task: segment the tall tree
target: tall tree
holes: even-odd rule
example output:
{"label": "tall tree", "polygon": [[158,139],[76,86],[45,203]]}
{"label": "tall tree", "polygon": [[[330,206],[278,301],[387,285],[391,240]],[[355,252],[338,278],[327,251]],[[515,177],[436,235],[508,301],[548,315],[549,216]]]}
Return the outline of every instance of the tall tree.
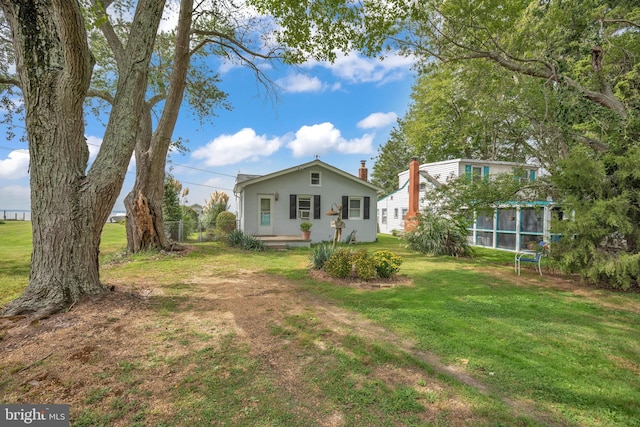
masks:
{"label": "tall tree", "polygon": [[[25,292],[5,308],[4,312],[10,314],[32,311],[45,315],[70,305],[86,294],[101,294],[105,289],[99,280],[98,256],[101,231],[120,191],[128,164],[140,134],[149,130],[143,119],[148,118],[145,100],[148,70],[165,0],[137,0],[132,24],[127,27],[126,41],[112,34],[108,39],[116,57],[117,87],[110,100],[111,108],[101,148],[95,161],[88,167],[88,150],[84,136],[83,103],[88,94],[94,59],[89,49],[80,0],[0,0],[3,13],[0,26],[10,29],[10,36],[0,39],[0,44],[10,40],[13,49],[0,49],[3,59],[15,60],[18,78],[7,75],[6,63],[0,66],[0,84],[19,87],[23,95],[31,161],[32,219],[34,245],[30,280]],[[334,59],[337,52],[357,48],[369,54],[379,52],[394,21],[383,2],[354,3],[349,0],[300,2],[289,0],[249,0],[246,5],[255,5],[260,12],[274,17],[275,40],[290,49],[283,53],[284,62],[294,63],[305,58]],[[208,41],[213,39],[243,60],[249,52],[233,36],[215,29],[198,33]],[[104,12],[113,2],[86,0],[96,15],[95,25],[109,32],[109,22]],[[176,110],[171,110],[165,123],[165,130],[159,138],[165,144],[175,125]],[[212,23],[220,20],[215,11],[207,17]],[[181,65],[171,65],[175,70],[182,67],[185,50],[179,49],[182,54]],[[189,11],[191,2],[184,0],[179,4]],[[184,96],[176,87],[175,100]]]}
{"label": "tall tree", "polygon": [[83,105],[91,78],[93,59],[88,46],[81,6],[77,0],[63,0],[18,1],[1,0],[0,5],[11,30],[19,86],[23,95],[26,113],[26,126],[29,143],[32,214],[33,248],[29,283],[23,294],[3,309],[5,314],[36,312],[42,315],[54,312],[76,301],[84,295],[96,295],[106,291],[99,279],[98,253],[102,229],[119,193],[134,145],[146,82],[148,65],[165,0],[138,0],[129,42],[123,50],[123,61],[118,85],[100,153],[88,170],[88,151],[84,134]]}
{"label": "tall tree", "polygon": [[[555,225],[567,238],[560,241],[554,251],[568,270],[581,272],[595,282],[605,281],[619,287],[640,287],[640,199],[638,195],[640,160],[638,155],[640,136],[640,65],[640,7],[636,2],[621,0],[607,2],[595,0],[532,1],[528,2],[504,1],[436,0],[412,3],[407,14],[398,15],[405,23],[405,31],[396,41],[408,51],[424,59],[426,70],[445,70],[451,66],[467,71],[481,60],[496,68],[484,76],[479,74],[472,81],[466,76],[455,88],[473,85],[482,87],[498,75],[510,73],[515,86],[527,88],[510,103],[521,123],[516,129],[523,129],[524,140],[530,148],[527,158],[536,158],[551,174],[546,193],[575,213],[576,221],[563,221]],[[484,103],[472,106],[473,113],[489,119],[510,117]],[[459,127],[454,131],[465,138],[463,146],[471,149],[473,128]],[[445,122],[452,116],[433,109],[421,117]],[[432,100],[427,105],[432,107],[438,104]],[[512,143],[523,144],[517,137]],[[456,71],[456,78],[464,75]]]}
{"label": "tall tree", "polygon": [[379,147],[373,168],[371,182],[383,189],[385,195],[393,192],[398,189],[398,173],[407,169],[410,161],[416,152],[406,140],[403,121],[399,121],[397,126],[392,129],[388,141]]}
{"label": "tall tree", "polygon": [[447,63],[427,66],[418,77],[411,95],[412,102],[404,120],[407,141],[426,161],[431,162],[455,158],[470,158],[511,161],[524,161],[528,154],[526,123],[520,113],[524,90],[523,85],[514,83],[511,73],[507,73],[490,63],[478,61],[468,61],[464,63]]}
{"label": "tall tree", "polygon": [[[368,50],[379,49],[379,45],[373,46],[365,36],[362,24],[368,22],[364,16],[382,16],[378,7],[357,7],[346,1],[331,2],[315,1],[308,7],[298,3],[288,5],[280,0],[254,0],[242,5],[229,1],[203,1],[195,9],[193,0],[181,0],[179,18],[174,35],[161,39],[157,53],[157,68],[151,75],[148,91],[154,94],[146,102],[136,149],[136,180],[133,190],[126,196],[128,249],[132,252],[151,247],[164,248],[163,221],[160,207],[164,174],[164,165],[185,90],[200,103],[192,103],[201,117],[209,116],[225,95],[211,89],[211,80],[198,72],[193,60],[199,56],[219,56],[235,61],[253,70],[258,80],[265,84],[267,91],[272,91],[268,77],[261,71],[260,62],[276,60],[291,64],[301,62],[311,57],[321,60],[334,59],[336,51],[357,48]],[[123,41],[119,39],[116,28],[129,25],[121,19],[112,26],[112,14],[106,14],[106,7],[126,7],[126,3],[92,1],[97,21],[118,64]],[[151,111],[155,111],[160,117],[156,129],[152,128]],[[262,15],[249,15],[252,6],[256,6]],[[381,31],[377,40],[385,39]],[[188,72],[194,73],[189,82]]]}
{"label": "tall tree", "polygon": [[[204,54],[206,43],[195,44],[194,38],[196,31],[193,25],[194,9],[193,0],[180,0],[177,27],[172,32],[160,34],[151,64],[147,90],[150,95],[144,102],[137,137],[135,153],[136,161],[136,178],[133,189],[125,198],[125,207],[127,211],[127,248],[130,253],[151,248],[161,249],[165,247],[164,222],[162,212],[162,200],[164,188],[166,158],[172,142],[172,137],[185,94],[193,109],[199,117],[213,116],[213,108],[222,104],[226,95],[216,87],[218,76],[204,65],[192,65],[194,58]],[[118,30],[133,25],[121,16],[128,11],[127,4],[104,2],[92,0],[92,8],[96,23],[108,44],[110,52],[105,52],[100,39],[96,36],[92,45],[96,50],[101,49],[102,69],[101,78],[95,80],[95,89],[89,93],[109,103],[113,99],[109,88],[114,77],[119,75],[123,59],[122,52],[129,33]],[[201,10],[198,16],[202,19],[218,10]],[[152,117],[153,111],[160,117],[154,129]],[[111,15],[106,14],[109,5],[115,9]]]}

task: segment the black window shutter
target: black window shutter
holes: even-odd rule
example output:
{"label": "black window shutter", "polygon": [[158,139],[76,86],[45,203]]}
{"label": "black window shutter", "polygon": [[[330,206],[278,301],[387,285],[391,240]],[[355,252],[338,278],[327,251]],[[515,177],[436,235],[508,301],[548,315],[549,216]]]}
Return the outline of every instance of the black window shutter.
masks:
{"label": "black window shutter", "polygon": [[342,218],[344,219],[348,219],[349,205],[348,207],[349,201],[348,196],[342,196]]}
{"label": "black window shutter", "polygon": [[295,194],[291,194],[290,197],[290,219],[297,219],[297,197]]}
{"label": "black window shutter", "polygon": [[364,204],[363,219],[367,220],[370,219],[370,197],[366,196],[364,198]]}
{"label": "black window shutter", "polygon": [[320,199],[320,195],[314,195],[314,219],[321,219],[321,212]]}

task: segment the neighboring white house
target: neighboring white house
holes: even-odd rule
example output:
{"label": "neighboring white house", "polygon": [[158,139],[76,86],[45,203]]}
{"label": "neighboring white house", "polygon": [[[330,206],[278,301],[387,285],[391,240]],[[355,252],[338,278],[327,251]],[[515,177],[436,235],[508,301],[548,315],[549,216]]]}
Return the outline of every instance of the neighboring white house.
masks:
{"label": "neighboring white house", "polygon": [[316,160],[263,176],[238,174],[234,190],[236,200],[238,224],[240,229],[246,233],[258,236],[275,236],[300,235],[300,222],[312,222],[311,242],[330,241],[334,238],[335,229],[330,224],[337,217],[327,216],[326,212],[342,206],[342,218],[345,223],[342,233],[342,241],[355,229],[358,242],[371,242],[376,240],[375,202],[380,188],[368,182],[368,173],[363,160],[357,175],[350,174],[317,159]]}
{"label": "neighboring white house", "polygon": [[[517,174],[516,178],[534,181],[538,174],[538,167],[534,165],[509,162],[462,159],[449,160],[418,165],[415,179],[419,183],[413,186],[417,194],[411,194],[411,178],[409,169],[398,174],[399,189],[377,201],[377,219],[379,231],[386,234],[404,231],[405,218],[410,212],[410,197],[417,199],[418,212],[427,207],[424,198],[426,191],[453,179],[465,176],[470,180],[485,179],[489,180],[496,175],[507,173]],[[474,215],[469,237],[470,243],[474,245],[511,250],[520,250],[526,248],[529,243],[550,239],[550,223],[554,208],[550,202],[541,201],[522,204],[506,203],[491,214]]]}

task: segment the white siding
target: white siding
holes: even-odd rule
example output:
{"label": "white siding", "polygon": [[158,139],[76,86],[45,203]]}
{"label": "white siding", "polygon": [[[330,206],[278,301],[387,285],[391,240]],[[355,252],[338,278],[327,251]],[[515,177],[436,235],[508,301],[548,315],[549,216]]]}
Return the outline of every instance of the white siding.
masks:
{"label": "white siding", "polygon": [[[335,218],[324,214],[335,204],[342,204],[342,196],[357,197],[369,197],[370,204],[369,209],[370,214],[369,219],[345,219],[346,226],[343,230],[342,235],[343,241],[353,230],[357,230],[356,239],[360,242],[372,242],[376,240],[376,204],[377,194],[375,188],[362,182],[356,177],[350,178],[317,164],[312,167],[297,169],[285,174],[276,174],[271,178],[260,180],[254,183],[248,183],[241,191],[239,210],[239,223],[242,230],[249,234],[258,234],[258,194],[271,195],[278,193],[278,200],[274,203],[272,216],[273,220],[273,235],[300,235],[299,224],[303,220],[295,219],[289,219],[290,207],[290,195],[307,195],[312,197],[311,219],[307,221],[312,223],[311,234],[311,242],[332,241],[335,230],[330,224]],[[320,195],[320,219],[314,219],[313,195]],[[321,171],[321,185],[311,185],[310,173]]]}
{"label": "white siding", "polygon": [[[404,231],[404,222],[402,219],[402,209],[408,209],[408,186],[405,184],[402,188],[378,201],[377,206],[377,217],[379,232],[385,234],[392,234],[393,230],[400,231]],[[387,219],[386,223],[382,223],[382,209],[387,209]],[[398,208],[399,214],[397,219],[394,218],[394,209]]]}
{"label": "white siding", "polygon": [[[530,165],[508,162],[501,162],[465,159],[455,159],[419,165],[421,170],[426,172],[441,183],[445,183],[450,179],[454,179],[465,175],[465,166],[470,165],[482,168],[482,173],[484,173],[484,167],[489,166],[489,176],[493,176],[503,173],[512,173],[513,169],[519,167],[523,167],[528,171],[534,169],[537,177],[538,168],[534,165]],[[395,230],[400,231],[404,230],[404,222],[402,219],[402,209],[407,209],[409,204],[408,189],[409,171],[408,169],[398,174],[398,178],[399,190],[379,200],[377,204],[377,218],[379,233],[390,234]],[[426,204],[424,200],[424,192],[421,190],[419,204],[421,210],[425,208]],[[427,188],[430,189],[434,186],[422,176],[420,176],[420,183],[427,182]],[[387,216],[386,223],[382,223],[382,209],[387,209]],[[399,209],[398,219],[394,218],[394,209]]]}

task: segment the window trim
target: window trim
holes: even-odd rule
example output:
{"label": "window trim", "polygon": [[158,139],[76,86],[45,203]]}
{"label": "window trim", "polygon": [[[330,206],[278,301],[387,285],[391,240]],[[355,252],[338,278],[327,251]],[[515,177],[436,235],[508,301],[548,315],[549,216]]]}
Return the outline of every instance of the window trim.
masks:
{"label": "window trim", "polygon": [[[349,219],[354,220],[360,220],[364,219],[363,213],[364,209],[364,197],[360,196],[349,196],[348,199],[348,207],[347,205]],[[357,200],[358,202],[359,200],[358,216],[354,217],[351,212],[352,206],[352,202]]]}
{"label": "window trim", "polygon": [[[320,171],[311,171],[310,174],[310,186],[317,187],[321,187],[322,185],[322,176]],[[314,174],[317,174],[317,183],[314,183]]]}
{"label": "window trim", "polygon": [[[309,220],[312,218],[313,206],[313,195],[297,195],[297,201],[296,205],[297,219],[305,220]],[[307,209],[301,209],[301,201],[307,201],[307,199],[309,204]],[[304,212],[307,215],[303,215]]]}

